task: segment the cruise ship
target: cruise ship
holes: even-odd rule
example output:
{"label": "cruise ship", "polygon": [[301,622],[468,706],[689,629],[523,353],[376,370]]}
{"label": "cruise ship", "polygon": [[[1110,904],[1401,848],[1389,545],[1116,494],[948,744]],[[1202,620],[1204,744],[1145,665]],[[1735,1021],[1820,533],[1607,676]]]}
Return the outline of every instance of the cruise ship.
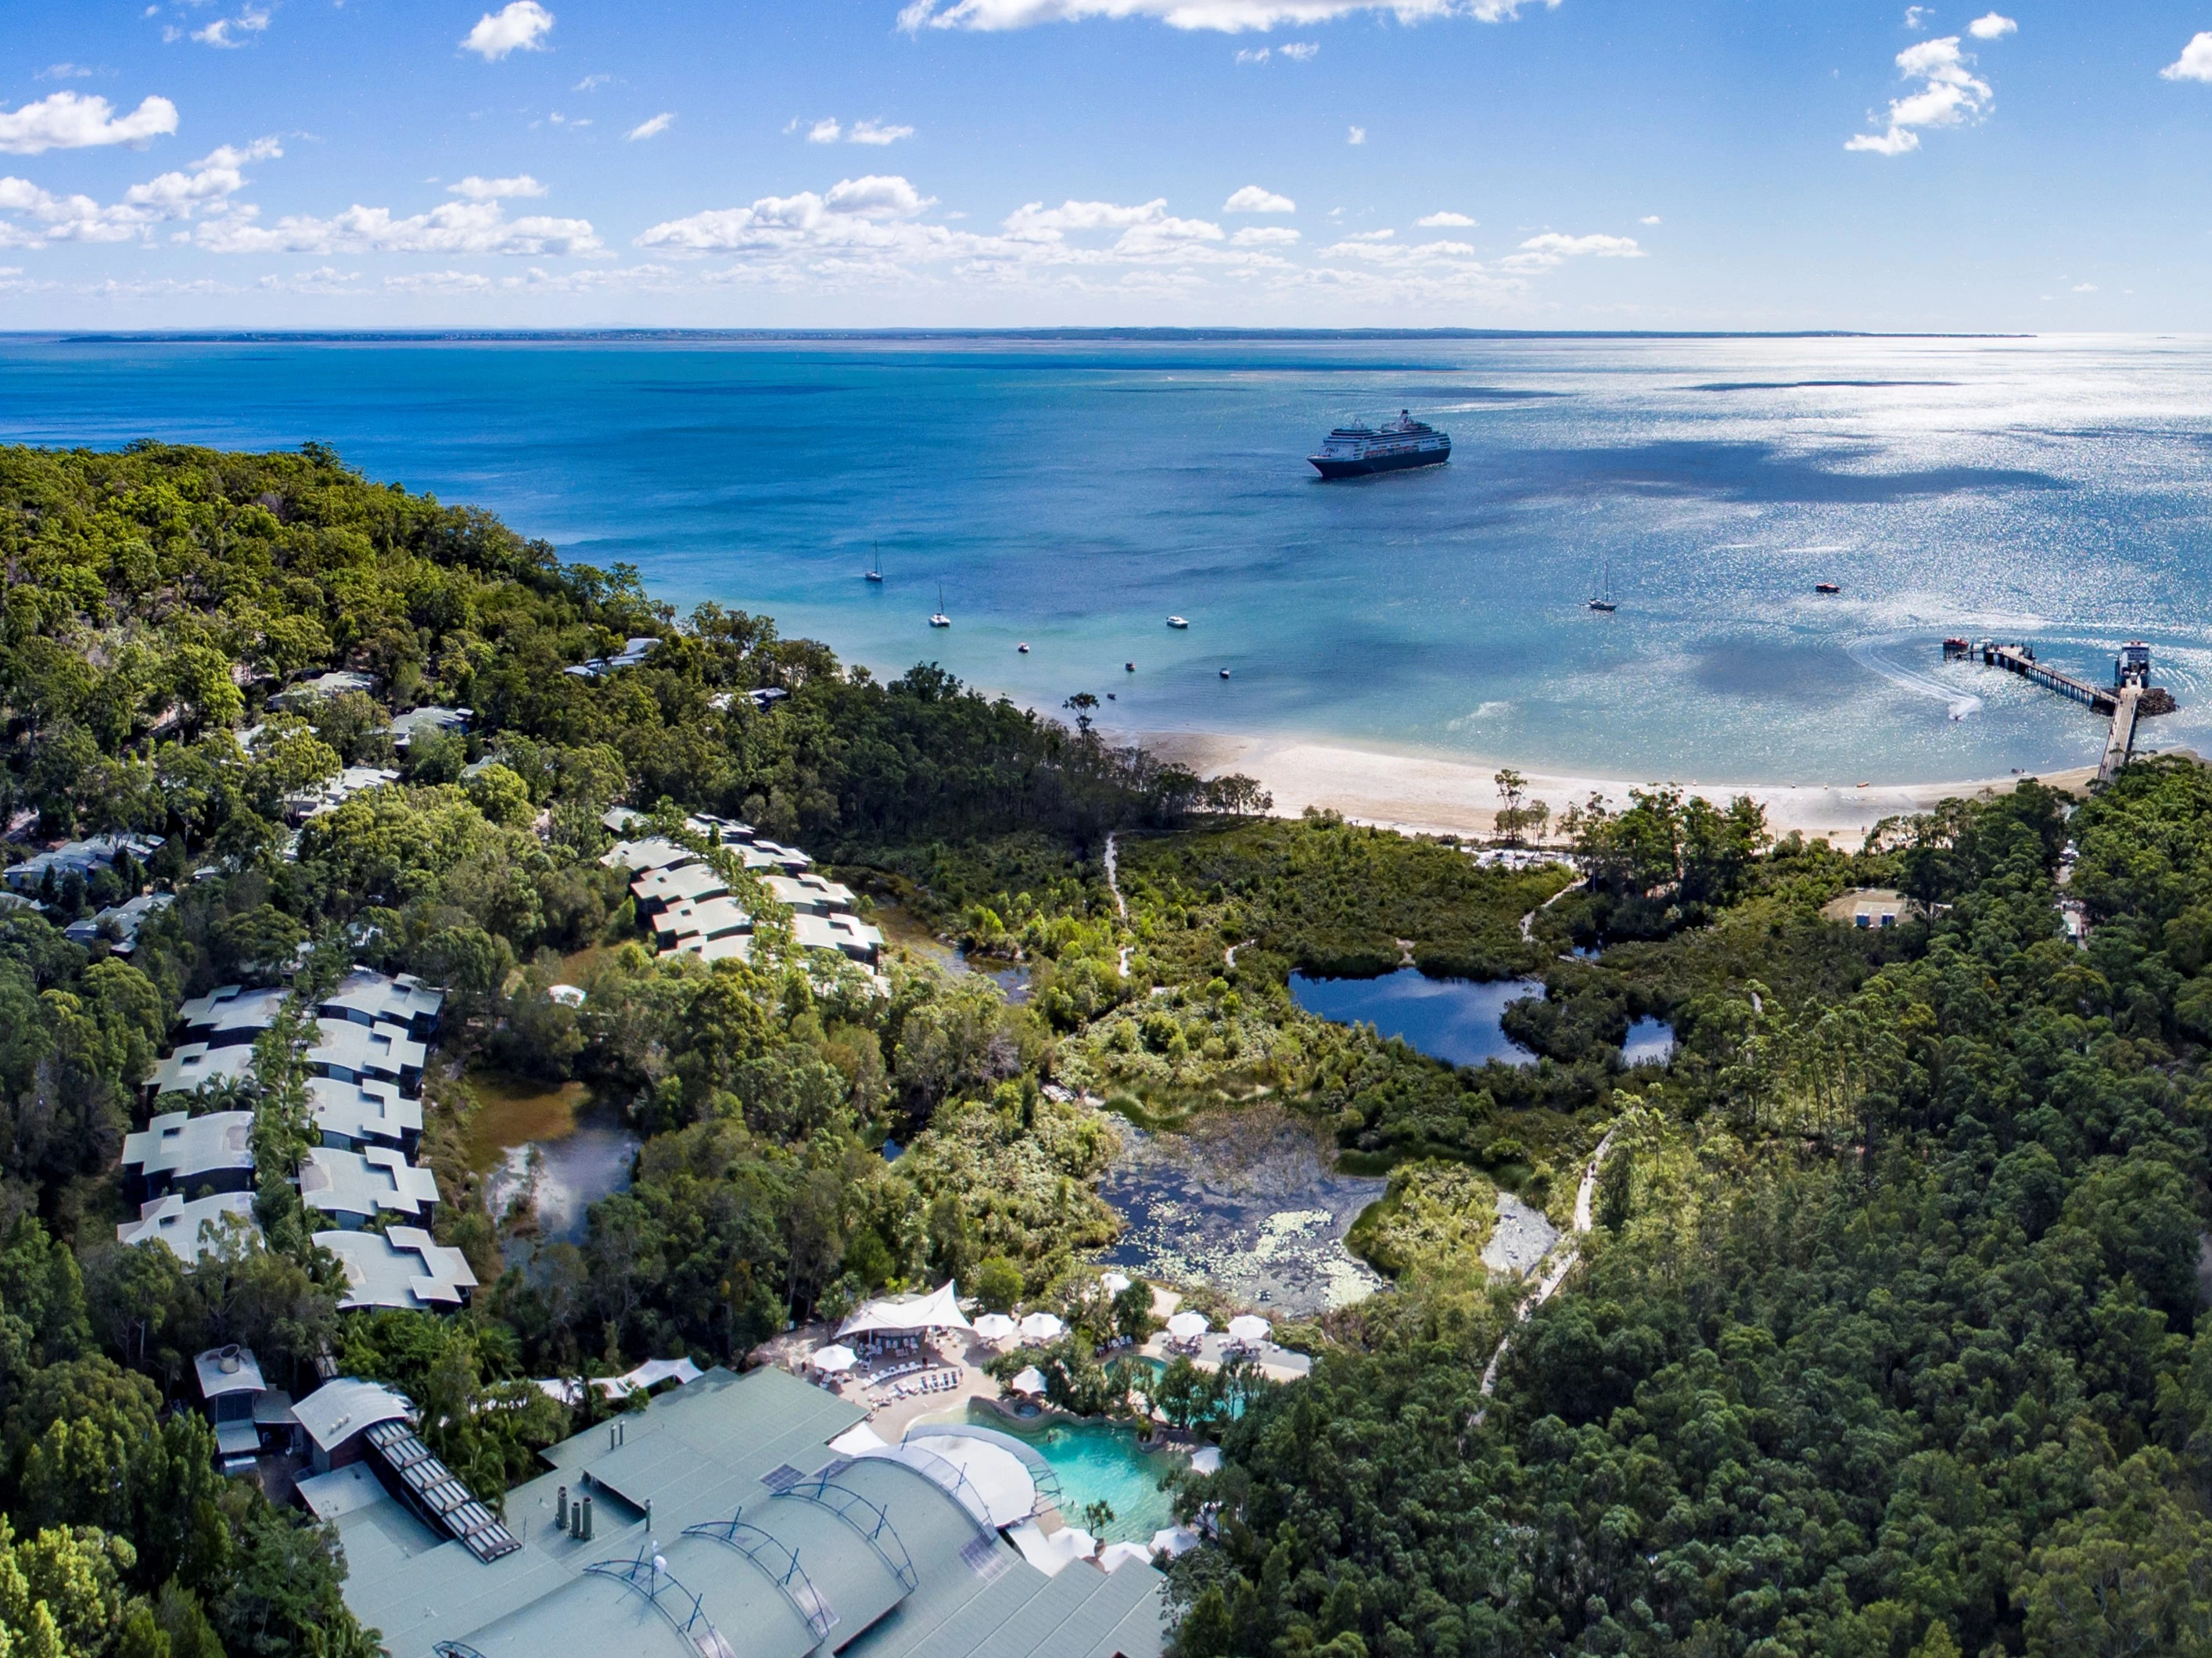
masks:
{"label": "cruise ship", "polygon": [[1357,477],[1382,471],[1441,464],[1450,458],[1449,435],[1410,416],[1410,411],[1402,410],[1398,419],[1375,429],[1363,424],[1336,428],[1328,435],[1319,452],[1308,458],[1324,478]]}

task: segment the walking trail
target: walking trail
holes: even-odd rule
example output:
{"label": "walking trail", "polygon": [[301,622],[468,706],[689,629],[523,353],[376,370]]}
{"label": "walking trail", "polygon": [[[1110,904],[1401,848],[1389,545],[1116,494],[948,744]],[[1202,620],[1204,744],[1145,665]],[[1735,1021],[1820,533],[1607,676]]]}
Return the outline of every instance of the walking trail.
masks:
{"label": "walking trail", "polygon": [[[1579,1260],[1579,1239],[1592,1228],[1595,1190],[1600,1170],[1615,1131],[1609,1128],[1591,1153],[1577,1192],[1571,1232],[1555,1245],[1550,1257],[1551,1264],[1539,1280],[1536,1289],[1522,1300],[1517,1310],[1516,1323],[1524,1321],[1557,1291]],[[1497,1376],[1510,1347],[1512,1333],[1510,1330],[1501,1339],[1486,1366],[1480,1385],[1480,1394],[1486,1398],[1494,1395]],[[1487,1408],[1478,1409],[1472,1418],[1474,1425],[1481,1425]]]}
{"label": "walking trail", "polygon": [[[1118,885],[1118,857],[1115,836],[1110,831],[1106,839],[1103,861],[1107,880],[1121,920],[1126,925],[1128,916],[1126,902]],[[1133,946],[1126,944],[1119,949],[1119,973],[1125,980],[1128,975],[1130,957]]]}

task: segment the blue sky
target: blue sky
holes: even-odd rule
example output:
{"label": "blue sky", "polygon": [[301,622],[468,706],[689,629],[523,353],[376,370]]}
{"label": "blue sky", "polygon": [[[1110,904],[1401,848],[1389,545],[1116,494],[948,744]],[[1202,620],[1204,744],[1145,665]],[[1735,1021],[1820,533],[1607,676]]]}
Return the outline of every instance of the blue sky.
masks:
{"label": "blue sky", "polygon": [[2201,331],[2212,240],[2212,4],[1930,6],[1735,0],[823,0],[816,5],[477,0],[16,0],[0,70],[0,327],[1198,325]]}

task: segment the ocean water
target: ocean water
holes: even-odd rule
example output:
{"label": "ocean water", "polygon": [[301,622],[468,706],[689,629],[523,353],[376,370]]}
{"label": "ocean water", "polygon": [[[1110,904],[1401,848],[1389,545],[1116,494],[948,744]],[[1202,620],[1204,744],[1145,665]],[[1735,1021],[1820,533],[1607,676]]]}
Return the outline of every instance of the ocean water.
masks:
{"label": "ocean water", "polygon": [[[2102,725],[2071,705],[2001,674],[1937,659],[1948,633],[2030,640],[2044,658],[2103,678],[2118,641],[2142,637],[2183,711],[2145,728],[2147,745],[2211,747],[2212,344],[2167,338],[1646,340],[161,342],[0,337],[0,440],[109,446],[141,436],[252,447],[325,439],[372,476],[488,507],[577,560],[634,563],[661,596],[759,610],[884,674],[934,659],[975,685],[1043,708],[1091,689],[1116,729],[1285,733],[1629,780],[1798,782],[1929,781],[2094,762]],[[1350,483],[1319,483],[1302,459],[1329,424],[1407,407],[1453,434],[1449,466]],[[1583,603],[1607,569],[1620,608],[1598,616]],[[941,594],[953,629],[927,627]],[[860,580],[879,549],[886,581]]]}

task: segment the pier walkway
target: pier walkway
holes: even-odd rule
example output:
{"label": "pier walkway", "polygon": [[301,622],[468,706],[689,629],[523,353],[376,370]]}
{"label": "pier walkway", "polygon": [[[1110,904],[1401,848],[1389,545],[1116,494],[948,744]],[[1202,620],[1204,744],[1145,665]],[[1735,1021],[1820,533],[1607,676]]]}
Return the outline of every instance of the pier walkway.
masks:
{"label": "pier walkway", "polygon": [[[1990,642],[1981,644],[1979,652],[1984,665],[2003,668],[2112,717],[2111,729],[2095,780],[2100,784],[2112,782],[2131,756],[2141,700],[2149,676],[2149,648],[2136,641],[2122,647],[2112,688],[2102,687],[2038,662],[2030,647]],[[1965,639],[1946,641],[1946,655],[1964,654],[1968,647]]]}

